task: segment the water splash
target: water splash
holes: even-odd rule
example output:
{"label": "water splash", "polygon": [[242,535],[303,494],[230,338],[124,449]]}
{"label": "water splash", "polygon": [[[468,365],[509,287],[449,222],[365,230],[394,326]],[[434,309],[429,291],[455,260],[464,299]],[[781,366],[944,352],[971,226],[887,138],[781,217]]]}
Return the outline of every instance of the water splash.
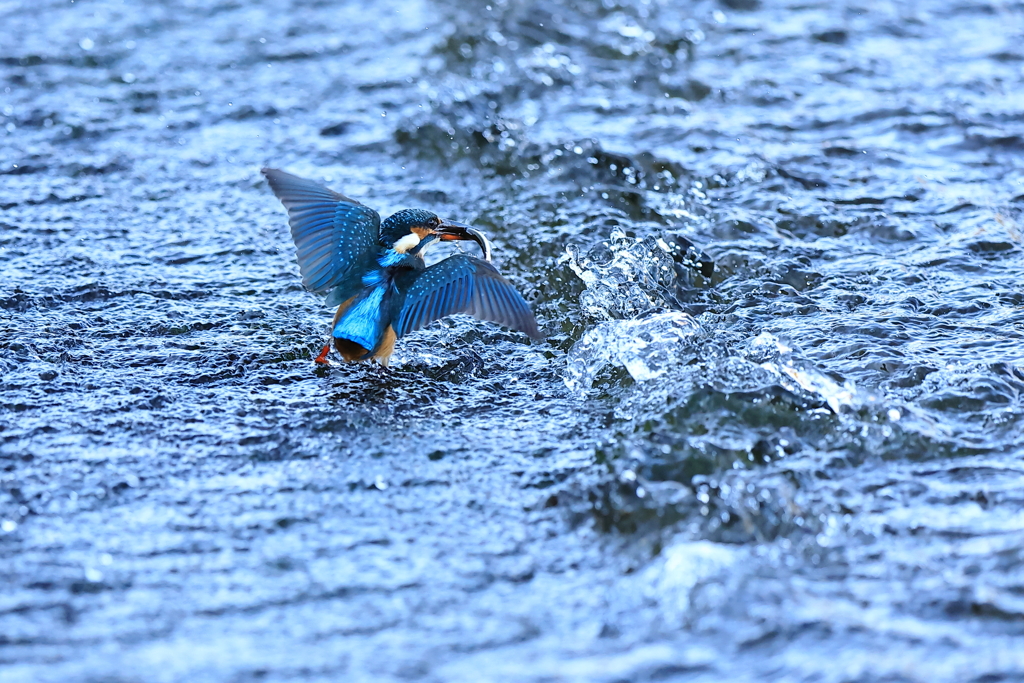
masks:
{"label": "water splash", "polygon": [[583,255],[577,246],[568,246],[562,259],[587,287],[580,299],[580,306],[584,314],[595,320],[635,317],[656,307],[679,308],[687,290],[694,289],[698,272],[710,277],[713,266],[709,259],[682,236],[667,234],[640,238],[627,236],[625,232],[617,229],[612,232],[608,240],[597,245]]}
{"label": "water splash", "polygon": [[673,367],[687,362],[696,356],[694,341],[703,335],[703,330],[693,316],[677,311],[669,311],[638,319],[609,321],[600,324],[586,334],[570,351],[564,375],[565,384],[576,397],[583,398],[591,390],[598,375],[609,365],[623,367],[636,382],[647,382],[663,376]]}
{"label": "water splash", "polygon": [[854,383],[850,380],[846,380],[841,384],[794,356],[792,348],[769,332],[764,331],[751,340],[745,351],[746,361],[751,362],[761,361],[757,366],[764,374],[765,378],[795,394],[805,393],[818,398],[826,403],[832,411],[838,414],[844,408],[852,408],[867,402],[874,402],[874,398],[858,392]]}

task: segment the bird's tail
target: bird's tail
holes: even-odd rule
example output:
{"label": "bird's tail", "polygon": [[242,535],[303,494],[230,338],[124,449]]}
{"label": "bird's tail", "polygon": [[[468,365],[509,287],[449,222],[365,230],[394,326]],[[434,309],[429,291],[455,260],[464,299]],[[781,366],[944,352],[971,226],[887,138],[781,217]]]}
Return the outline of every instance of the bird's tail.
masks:
{"label": "bird's tail", "polygon": [[336,340],[347,340],[367,349],[367,357],[380,345],[390,321],[388,313],[390,309],[391,288],[384,284],[363,290],[343,313],[335,325],[332,334]]}

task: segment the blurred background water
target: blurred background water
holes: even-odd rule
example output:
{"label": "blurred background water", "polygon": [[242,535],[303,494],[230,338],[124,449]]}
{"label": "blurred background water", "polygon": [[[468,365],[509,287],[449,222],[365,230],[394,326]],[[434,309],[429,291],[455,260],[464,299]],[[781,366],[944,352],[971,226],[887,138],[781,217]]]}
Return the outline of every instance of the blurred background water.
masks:
{"label": "blurred background water", "polygon": [[[129,2],[0,2],[0,677],[5,681],[1024,681],[1024,2],[611,1]],[[400,341],[390,374],[363,366],[313,367],[331,313],[301,287],[283,212],[257,171],[266,164],[315,178],[382,211],[421,206],[488,231],[501,269],[533,303],[548,340],[540,343],[473,319],[453,318]]]}

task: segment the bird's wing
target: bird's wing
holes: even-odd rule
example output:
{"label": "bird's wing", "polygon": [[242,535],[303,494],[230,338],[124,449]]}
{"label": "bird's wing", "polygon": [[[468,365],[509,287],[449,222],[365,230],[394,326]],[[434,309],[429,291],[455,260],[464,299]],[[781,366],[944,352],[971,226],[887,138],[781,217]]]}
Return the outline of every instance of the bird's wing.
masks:
{"label": "bird's wing", "polygon": [[378,212],[316,183],[276,169],[264,168],[262,172],[273,191],[288,211],[291,230],[303,283],[309,290],[320,293],[340,287],[346,291],[358,288],[363,274],[371,264],[378,248],[377,242],[380,220]]}
{"label": "bird's wing", "polygon": [[417,273],[394,303],[392,324],[398,337],[422,328],[434,321],[452,314],[465,313],[480,319],[494,322],[525,333],[536,340],[541,338],[534,316],[528,304],[510,283],[502,277],[489,262],[459,253]]}

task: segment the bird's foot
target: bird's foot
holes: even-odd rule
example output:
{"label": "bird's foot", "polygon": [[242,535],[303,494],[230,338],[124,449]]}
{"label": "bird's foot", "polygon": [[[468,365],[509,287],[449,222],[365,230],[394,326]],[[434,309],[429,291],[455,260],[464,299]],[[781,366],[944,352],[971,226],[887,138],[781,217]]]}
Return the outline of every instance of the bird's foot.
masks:
{"label": "bird's foot", "polygon": [[329,364],[328,356],[330,352],[331,348],[331,344],[329,343],[324,346],[321,352],[314,360],[315,363],[325,365]]}

